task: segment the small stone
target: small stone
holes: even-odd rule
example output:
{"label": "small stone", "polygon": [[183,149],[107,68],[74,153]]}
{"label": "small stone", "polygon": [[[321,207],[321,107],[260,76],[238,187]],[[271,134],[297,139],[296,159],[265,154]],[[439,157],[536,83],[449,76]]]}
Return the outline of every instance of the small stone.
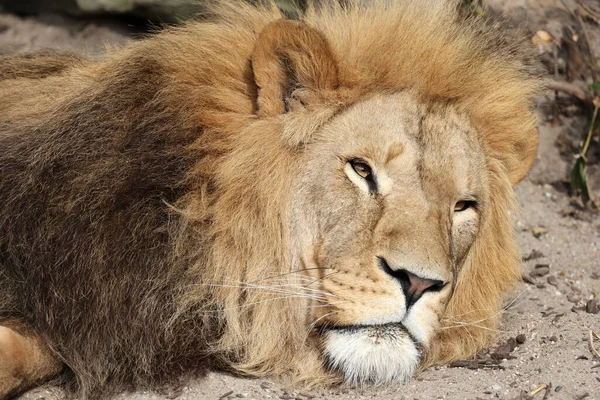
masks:
{"label": "small stone", "polygon": [[541,277],[549,274],[550,270],[550,268],[549,264],[536,264],[531,274],[532,277]]}
{"label": "small stone", "polygon": [[272,385],[268,382],[262,382],[260,385],[261,388],[264,389],[269,389],[271,386]]}
{"label": "small stone", "polygon": [[598,303],[595,299],[590,299],[586,304],[586,312],[592,314],[598,314],[600,311]]}
{"label": "small stone", "polygon": [[499,360],[508,359],[512,358],[510,354],[512,350],[511,345],[507,343],[508,344],[503,344],[499,346],[495,350],[494,352],[490,354],[490,357],[495,360]]}
{"label": "small stone", "polygon": [[539,258],[544,257],[544,254],[541,252],[535,249],[534,249],[527,255],[523,257],[523,260],[526,261]]}
{"label": "small stone", "polygon": [[555,387],[555,392],[560,392],[563,388],[563,386],[561,385],[559,385]]}
{"label": "small stone", "polygon": [[554,335],[551,336],[547,339],[552,342],[555,342],[555,344],[558,340],[558,338]]}
{"label": "small stone", "polygon": [[574,293],[569,293],[571,294],[567,295],[567,300],[572,303],[577,304],[581,299],[582,298],[578,295]]}
{"label": "small stone", "polygon": [[221,396],[220,395],[219,400],[223,400],[227,398],[234,393],[233,391],[229,391],[227,392]]}
{"label": "small stone", "polygon": [[531,233],[532,231],[533,236],[539,239],[540,238],[547,233],[547,229],[545,227],[541,226],[536,226],[531,228]]}
{"label": "small stone", "polygon": [[547,278],[547,282],[551,285],[556,286],[558,286],[558,279],[553,275],[552,275]]}
{"label": "small stone", "polygon": [[552,324],[556,324],[560,319],[561,318],[566,314],[563,313],[560,313],[556,314],[553,318],[551,322]]}
{"label": "small stone", "polygon": [[518,334],[516,337],[516,341],[518,344],[522,344],[525,343],[526,339],[526,335],[524,334]]}

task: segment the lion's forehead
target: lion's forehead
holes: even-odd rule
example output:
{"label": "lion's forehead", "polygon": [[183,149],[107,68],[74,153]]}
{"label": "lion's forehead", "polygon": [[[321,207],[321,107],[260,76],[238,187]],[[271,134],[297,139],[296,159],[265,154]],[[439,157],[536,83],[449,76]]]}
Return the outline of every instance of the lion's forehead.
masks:
{"label": "lion's forehead", "polygon": [[430,198],[451,197],[458,197],[467,192],[474,191],[480,182],[480,173],[485,170],[485,162],[478,137],[467,116],[458,111],[451,103],[427,103],[417,100],[416,96],[408,91],[391,95],[379,95],[358,103],[339,116],[325,129],[323,134],[335,153],[343,158],[360,157],[372,162],[380,177],[384,194],[401,191],[405,188],[411,188],[413,197],[421,190],[424,197]]}

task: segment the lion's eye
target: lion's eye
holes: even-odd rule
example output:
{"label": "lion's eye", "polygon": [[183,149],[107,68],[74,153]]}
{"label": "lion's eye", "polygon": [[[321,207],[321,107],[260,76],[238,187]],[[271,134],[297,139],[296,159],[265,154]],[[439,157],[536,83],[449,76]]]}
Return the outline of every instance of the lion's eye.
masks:
{"label": "lion's eye", "polygon": [[366,163],[360,160],[351,160],[350,163],[354,171],[365,180],[372,180],[373,176],[371,167]]}
{"label": "lion's eye", "polygon": [[464,201],[459,201],[455,204],[454,208],[454,212],[461,212],[467,210],[467,209],[475,207],[476,203],[475,201],[469,200],[462,200]]}
{"label": "lion's eye", "polygon": [[370,165],[365,161],[356,157],[355,159],[346,159],[346,163],[344,167],[344,171],[351,182],[357,186],[365,193],[372,195],[379,193],[375,174]]}

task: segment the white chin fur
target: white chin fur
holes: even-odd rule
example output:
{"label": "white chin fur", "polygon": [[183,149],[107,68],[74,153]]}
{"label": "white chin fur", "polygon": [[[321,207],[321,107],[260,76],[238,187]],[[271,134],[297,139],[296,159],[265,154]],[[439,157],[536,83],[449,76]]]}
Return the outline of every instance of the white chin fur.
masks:
{"label": "white chin fur", "polygon": [[359,385],[368,383],[377,385],[392,382],[404,382],[410,379],[418,365],[420,354],[416,346],[404,329],[396,325],[381,325],[328,331],[324,338],[324,352],[331,367],[341,372],[348,383]]}

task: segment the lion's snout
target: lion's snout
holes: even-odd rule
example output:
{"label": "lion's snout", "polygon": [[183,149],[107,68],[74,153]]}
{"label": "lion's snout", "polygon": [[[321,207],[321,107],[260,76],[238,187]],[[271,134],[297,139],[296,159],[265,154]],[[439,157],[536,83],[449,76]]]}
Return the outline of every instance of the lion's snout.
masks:
{"label": "lion's snout", "polygon": [[439,279],[431,279],[420,276],[404,268],[395,269],[391,267],[384,258],[380,257],[379,259],[379,263],[384,272],[400,283],[405,298],[406,310],[410,309],[423,295],[426,292],[438,292],[445,287],[447,283]]}

